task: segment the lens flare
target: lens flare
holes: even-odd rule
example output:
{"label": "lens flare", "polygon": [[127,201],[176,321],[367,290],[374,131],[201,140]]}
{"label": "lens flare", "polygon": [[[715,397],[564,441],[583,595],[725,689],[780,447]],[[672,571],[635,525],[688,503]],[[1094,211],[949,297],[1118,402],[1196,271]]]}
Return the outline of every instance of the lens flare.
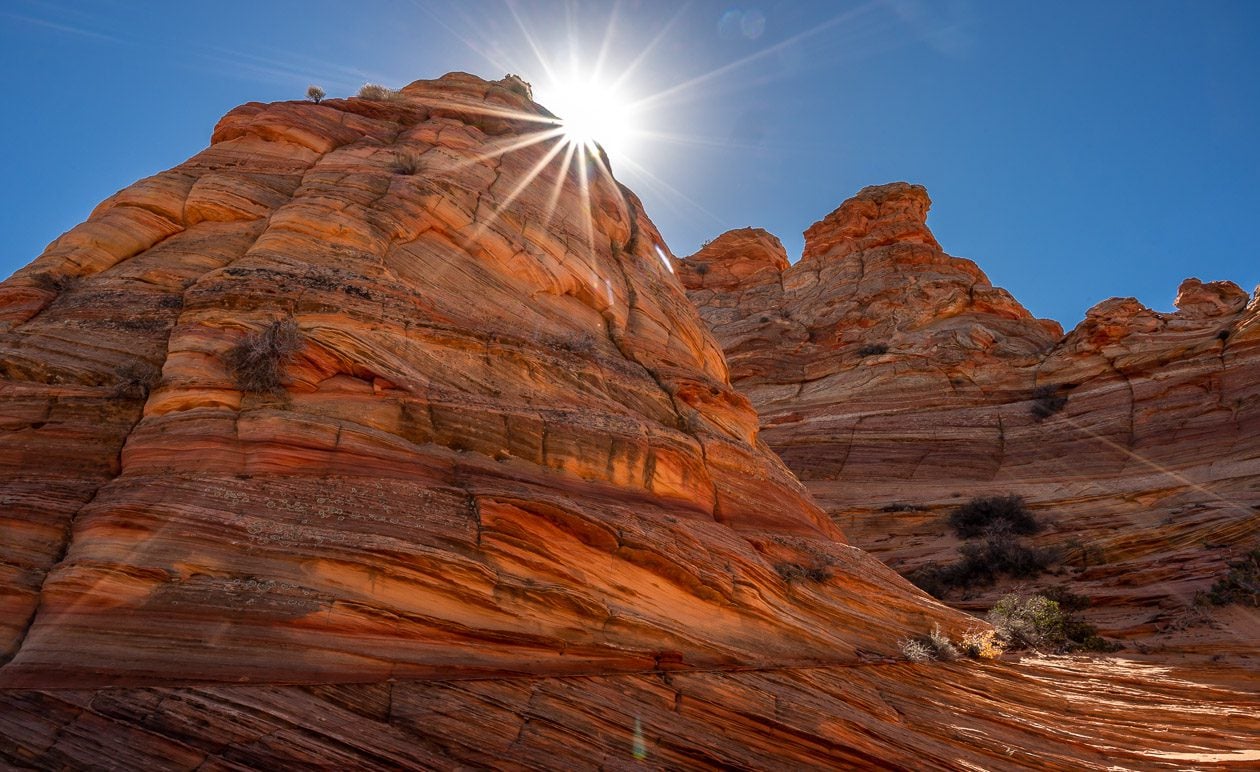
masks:
{"label": "lens flare", "polygon": [[632,153],[631,145],[634,132],[634,118],[630,107],[631,101],[608,84],[585,79],[574,79],[567,82],[559,82],[540,89],[537,98],[557,115],[566,141],[575,146],[591,148],[599,144],[612,160],[629,157]]}

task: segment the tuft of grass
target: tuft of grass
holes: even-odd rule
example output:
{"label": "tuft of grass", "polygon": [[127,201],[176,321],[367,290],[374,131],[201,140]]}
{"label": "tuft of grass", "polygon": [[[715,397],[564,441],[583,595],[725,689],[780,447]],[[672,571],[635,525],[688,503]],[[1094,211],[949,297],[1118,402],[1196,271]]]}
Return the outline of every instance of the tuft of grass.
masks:
{"label": "tuft of grass", "polygon": [[390,170],[397,174],[408,175],[412,175],[416,174],[423,169],[423,164],[419,155],[412,153],[403,153],[395,156],[391,163]]}
{"label": "tuft of grass", "polygon": [[312,84],[307,87],[306,94],[307,99],[315,103],[321,102],[326,97],[326,92],[320,86]]}
{"label": "tuft of grass", "polygon": [[939,624],[934,624],[932,631],[928,634],[901,641],[899,645],[904,656],[912,662],[943,661],[952,661],[961,657],[958,649],[941,629]]}
{"label": "tuft of grass", "polygon": [[947,522],[959,539],[967,539],[985,536],[992,533],[1004,533],[1020,535],[1032,535],[1041,531],[1041,525],[1028,510],[1022,497],[1014,495],[1002,496],[976,497],[955,509],[949,514]]}
{"label": "tuft of grass", "polygon": [[275,320],[262,330],[248,334],[229,350],[226,359],[228,367],[240,389],[245,392],[271,393],[283,390],[283,368],[301,348],[301,338],[298,326],[292,319]]}
{"label": "tuft of grass", "polygon": [[901,642],[900,647],[903,654],[910,662],[926,662],[934,659],[932,650],[924,643],[917,639],[909,639]]}
{"label": "tuft of grass", "polygon": [[889,349],[888,345],[884,343],[878,343],[874,344],[866,344],[859,348],[857,354],[862,357],[882,355],[887,353]]}

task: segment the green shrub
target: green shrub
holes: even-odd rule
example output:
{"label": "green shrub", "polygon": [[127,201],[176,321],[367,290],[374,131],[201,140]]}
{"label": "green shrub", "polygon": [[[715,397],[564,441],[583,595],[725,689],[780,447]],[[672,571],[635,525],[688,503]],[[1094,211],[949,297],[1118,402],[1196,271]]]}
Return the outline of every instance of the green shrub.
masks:
{"label": "green shrub", "polygon": [[1022,535],[1036,534],[1041,530],[1041,526],[1028,510],[1022,497],[1015,495],[1001,496],[976,497],[951,512],[946,521],[960,539],[976,538],[994,532]]}
{"label": "green shrub", "polygon": [[282,372],[284,367],[301,347],[300,333],[296,323],[291,319],[276,320],[261,330],[246,335],[227,354],[227,364],[239,388],[246,392],[266,393],[280,391],[283,386]]}
{"label": "green shrub", "polygon": [[1221,606],[1233,604],[1252,606],[1260,606],[1260,548],[1256,548],[1246,554],[1239,560],[1228,564],[1229,570],[1226,576],[1215,583],[1209,591],[1200,595],[1199,599],[1213,605]]}
{"label": "green shrub", "polygon": [[993,625],[995,632],[1008,648],[1031,647],[1041,649],[1059,650],[1066,645],[1067,639],[1064,628],[1065,614],[1057,602],[1040,595],[1035,595],[1025,598],[1016,594],[1007,594],[988,613],[987,620]]}
{"label": "green shrub", "polygon": [[[1015,649],[1027,647],[1061,653],[1081,649],[1093,651],[1116,651],[1120,646],[1099,636],[1095,627],[1078,615],[1069,613],[1055,600],[1040,594],[1024,597],[1014,593],[1003,597],[989,612],[987,618],[994,628],[995,632],[1007,647]],[[1068,598],[1074,598],[1073,603],[1079,604],[1081,596],[1066,592]]]}

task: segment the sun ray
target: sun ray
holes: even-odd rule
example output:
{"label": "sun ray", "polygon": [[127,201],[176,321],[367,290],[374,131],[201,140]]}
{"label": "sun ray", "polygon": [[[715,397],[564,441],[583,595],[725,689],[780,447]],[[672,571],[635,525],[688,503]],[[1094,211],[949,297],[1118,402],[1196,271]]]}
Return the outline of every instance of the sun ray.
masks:
{"label": "sun ray", "polygon": [[543,225],[544,229],[549,227],[560,197],[564,183],[568,176],[569,169],[577,148],[572,143],[565,143],[566,152],[549,198]]}
{"label": "sun ray", "polygon": [[734,61],[671,87],[657,92],[632,105],[633,109],[642,109],[662,103],[668,98],[709,82],[717,78],[790,47],[843,23],[848,22],[860,17],[881,5],[877,2],[870,2],[833,17],[805,31]]}
{"label": "sun ray", "polygon": [[505,0],[505,4],[520,30],[527,44],[542,67],[546,76],[553,81],[558,80],[547,58],[540,49],[532,34],[516,9],[514,0]]}
{"label": "sun ray", "polygon": [[471,237],[474,242],[480,238],[491,225],[498,221],[499,217],[545,170],[555,156],[564,149],[565,145],[561,142],[557,142],[542,158],[537,161],[502,201],[495,207],[490,216],[479,222]]}
{"label": "sun ray", "polygon": [[662,27],[649,43],[641,49],[635,58],[626,66],[618,77],[612,83],[610,87],[615,90],[621,88],[634,74],[642,64],[646,61],[653,51],[664,39],[678,21],[692,5],[690,1],[681,4],[679,8],[666,24]]}

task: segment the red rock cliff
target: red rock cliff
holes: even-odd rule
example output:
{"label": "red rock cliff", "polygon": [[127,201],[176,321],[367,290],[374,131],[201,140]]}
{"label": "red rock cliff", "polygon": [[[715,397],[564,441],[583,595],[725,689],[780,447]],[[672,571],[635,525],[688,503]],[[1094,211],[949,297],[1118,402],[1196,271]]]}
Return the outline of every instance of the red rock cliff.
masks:
{"label": "red rock cliff", "polygon": [[[1051,527],[1039,541],[1064,548],[1067,574],[1024,583],[1003,582],[963,604],[984,609],[1003,591],[1062,583],[1094,600],[1090,616],[1110,634],[1206,652],[1254,654],[1249,617],[1225,611],[1226,621],[1205,620],[1193,599],[1227,571],[1227,562],[1253,545],[1260,519],[1260,306],[1232,283],[1184,282],[1173,314],[1157,313],[1128,298],[1102,302],[1066,337],[1055,322],[1035,319],[1006,292],[993,286],[973,262],[944,254],[925,224],[929,198],[921,186],[898,183],[865,189],[807,231],[803,258],[789,267],[773,236],[746,230],[728,232],[677,266],[689,294],[727,352],[733,382],[759,410],[766,439],[852,539],[904,571],[957,555],[940,517],[971,496],[1020,494]],[[748,271],[754,251],[763,269]]]}

